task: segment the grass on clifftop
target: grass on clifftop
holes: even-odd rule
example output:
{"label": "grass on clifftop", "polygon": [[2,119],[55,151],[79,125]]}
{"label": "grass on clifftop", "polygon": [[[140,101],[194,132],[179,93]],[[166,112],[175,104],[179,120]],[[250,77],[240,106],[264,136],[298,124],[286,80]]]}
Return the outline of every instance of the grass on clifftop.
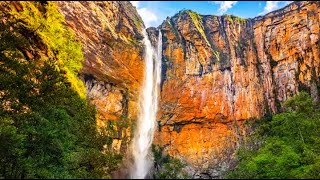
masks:
{"label": "grass on clifftop", "polygon": [[240,23],[243,23],[247,21],[248,20],[234,15],[232,15],[224,14],[223,17],[227,17],[228,21],[230,21],[233,25],[234,21],[232,20],[234,20]]}

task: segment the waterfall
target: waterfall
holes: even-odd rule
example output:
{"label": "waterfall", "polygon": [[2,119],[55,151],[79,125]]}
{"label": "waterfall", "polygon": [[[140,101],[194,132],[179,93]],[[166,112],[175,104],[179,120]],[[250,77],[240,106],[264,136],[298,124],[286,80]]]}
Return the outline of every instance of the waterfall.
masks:
{"label": "waterfall", "polygon": [[132,143],[132,152],[134,163],[133,167],[131,169],[131,178],[142,179],[146,177],[149,171],[153,164],[153,158],[150,150],[152,144],[156,122],[156,116],[158,105],[158,100],[160,85],[161,76],[161,72],[162,38],[161,32],[159,29],[159,36],[157,45],[157,49],[153,48],[147,34],[146,29],[143,32],[144,39],[143,40],[145,47],[145,54],[144,59],[145,61],[144,80],[142,92],[139,100],[141,111],[138,118],[137,127]]}

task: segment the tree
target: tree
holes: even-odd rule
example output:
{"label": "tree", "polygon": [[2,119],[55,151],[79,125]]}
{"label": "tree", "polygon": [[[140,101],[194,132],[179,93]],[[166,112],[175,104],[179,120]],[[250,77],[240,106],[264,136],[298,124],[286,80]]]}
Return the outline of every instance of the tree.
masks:
{"label": "tree", "polygon": [[6,19],[4,23],[0,21],[0,141],[0,178],[110,178],[109,174],[119,163],[121,157],[110,152],[102,153],[103,146],[108,138],[98,133],[96,125],[96,111],[93,105],[88,102],[81,93],[85,91],[84,86],[79,85],[81,81],[75,78],[78,71],[81,67],[81,44],[74,40],[73,36],[66,28],[53,2],[48,2],[47,5],[36,2],[16,2],[22,4],[23,9],[19,12],[10,12],[4,11],[0,12],[0,19]]}
{"label": "tree", "polygon": [[[289,99],[285,102],[286,112],[280,113],[273,116],[271,122],[265,122],[260,128],[269,127],[269,132],[261,131],[258,129],[257,133],[260,133],[256,141],[263,141],[262,146],[256,150],[253,150],[249,148],[243,147],[238,152],[238,164],[235,169],[228,174],[228,178],[320,178],[319,168],[320,160],[320,140],[319,136],[320,132],[320,112],[312,104],[311,96],[303,91],[297,95]],[[264,137],[266,133],[268,137],[264,140],[260,137]]]}

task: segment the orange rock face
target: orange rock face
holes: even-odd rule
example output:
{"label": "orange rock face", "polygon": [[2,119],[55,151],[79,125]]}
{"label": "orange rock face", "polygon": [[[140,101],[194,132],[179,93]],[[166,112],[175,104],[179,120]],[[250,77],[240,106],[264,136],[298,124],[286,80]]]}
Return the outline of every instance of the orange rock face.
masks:
{"label": "orange rock face", "polygon": [[[320,73],[320,44],[319,40],[320,14],[319,2],[307,2],[295,2],[282,9],[251,19],[242,19],[231,16],[202,16],[190,11],[183,11],[168,19],[159,27],[162,31],[163,47],[162,72],[160,107],[157,117],[159,124],[155,137],[154,143],[164,147],[167,153],[184,161],[191,165],[196,174],[205,173],[212,177],[221,177],[220,171],[224,171],[228,168],[241,139],[247,134],[248,130],[243,124],[244,120],[259,118],[265,115],[269,112],[276,113],[282,110],[281,103],[301,90],[308,90],[315,101],[319,101]],[[110,120],[123,123],[137,118],[138,110],[138,96],[144,72],[142,34],[143,23],[135,8],[128,2],[111,1],[97,2],[71,2],[61,1],[57,2],[60,11],[65,17],[65,21],[82,45],[85,60],[80,76],[86,84],[88,98],[95,104],[98,111],[97,122],[100,127],[105,127]],[[118,152],[125,149],[130,141],[131,131],[130,127],[115,127],[116,133],[114,140],[110,148]],[[151,28],[148,33],[155,46],[157,28]],[[32,58],[32,54],[26,52],[27,57]],[[20,5],[13,3],[18,10]]]}
{"label": "orange rock face", "polygon": [[242,121],[252,118],[260,118],[269,112],[274,113],[281,111],[281,103],[291,96],[304,89],[310,92],[311,85],[318,88],[312,88],[311,93],[315,97],[319,96],[319,79],[320,75],[319,46],[320,7],[318,2],[294,2],[287,7],[257,18],[244,20],[230,16],[202,16],[190,11],[183,11],[168,19],[160,26],[163,36],[163,58],[160,109],[158,114],[159,130],[155,138],[155,143],[165,147],[166,152],[187,162],[193,166],[196,171],[202,171],[219,166],[224,169],[228,167],[221,162],[229,160],[238,144],[238,139],[245,134],[245,129],[242,125]]}
{"label": "orange rock face", "polygon": [[[144,25],[135,8],[128,2],[113,1],[97,2],[84,1],[78,2],[71,2],[61,1],[57,3],[59,10],[65,17],[66,24],[70,27],[77,38],[82,44],[83,51],[85,59],[80,75],[85,83],[87,91],[87,96],[96,107],[98,112],[97,121],[99,127],[105,127],[110,120],[127,124],[132,120],[137,119],[138,105],[138,95],[143,77],[144,62],[143,57],[142,31]],[[118,134],[115,138],[112,148],[118,151],[128,145],[130,138],[130,127],[126,128],[117,127]],[[126,138],[126,143],[122,143],[121,139]]]}
{"label": "orange rock face", "polygon": [[[281,103],[291,96],[302,90],[310,91],[314,99],[319,99],[319,2],[294,2],[287,7],[260,17],[245,20],[231,16],[202,16],[190,11],[183,11],[168,19],[160,26],[163,36],[163,53],[160,107],[157,119],[159,120],[159,130],[156,134],[154,143],[165,147],[165,151],[171,155],[187,162],[196,173],[204,172],[212,177],[221,177],[219,171],[227,170],[242,137],[246,135],[247,130],[243,124],[244,120],[259,118],[270,112],[276,113],[282,110]],[[137,119],[138,110],[138,94],[143,76],[143,48],[141,31],[144,26],[134,7],[129,2],[58,2],[61,13],[66,17],[66,22],[78,38],[82,42],[85,59],[84,67],[80,75],[86,84],[88,96],[98,109],[98,125],[104,127],[109,120],[120,121],[124,117],[128,119]],[[131,129],[120,129],[111,148],[119,151],[130,142]],[[154,28],[148,32],[151,40],[155,44],[157,30]],[[121,141],[125,137],[129,137],[126,141]]]}

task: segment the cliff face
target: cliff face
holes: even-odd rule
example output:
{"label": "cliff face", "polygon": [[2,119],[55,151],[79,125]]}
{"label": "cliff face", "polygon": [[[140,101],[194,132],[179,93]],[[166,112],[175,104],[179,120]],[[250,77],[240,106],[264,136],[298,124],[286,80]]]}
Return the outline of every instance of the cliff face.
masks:
{"label": "cliff face", "polygon": [[135,120],[137,116],[137,99],[143,76],[143,70],[144,66],[143,62],[143,45],[141,41],[143,37],[141,32],[144,27],[143,22],[135,9],[130,2],[120,2],[116,1],[110,2],[69,2],[59,1],[57,4],[61,13],[65,16],[66,23],[73,31],[77,38],[82,43],[82,47],[85,59],[80,75],[85,83],[87,92],[87,96],[96,106],[98,113],[97,119],[99,127],[104,127],[109,126],[110,120],[116,123],[114,130],[119,132],[112,136],[114,138],[112,148],[116,151],[125,150],[130,140],[131,132],[131,120]]}
{"label": "cliff face", "polygon": [[190,11],[183,11],[170,18],[166,19],[160,27],[163,35],[163,54],[161,92],[160,109],[158,114],[159,126],[155,143],[165,147],[166,152],[193,165],[194,170],[204,172],[212,177],[219,176],[216,170],[220,168],[226,169],[235,149],[239,144],[241,137],[247,133],[243,125],[243,120],[259,118],[269,113],[275,113],[282,110],[281,103],[291,96],[302,90],[310,91],[316,102],[319,95],[319,82],[320,72],[319,49],[320,45],[319,41],[320,11],[318,2],[295,2],[286,7],[255,19],[242,19],[232,16],[202,16]]}
{"label": "cliff face", "polygon": [[[307,90],[311,93],[315,102],[319,101],[320,74],[319,43],[320,10],[318,2],[295,2],[282,9],[254,19],[242,19],[231,16],[202,16],[190,11],[183,11],[172,17],[165,20],[160,27],[163,37],[163,50],[161,92],[158,116],[159,125],[154,142],[160,146],[164,146],[166,152],[189,163],[194,171],[195,177],[216,177],[221,175],[219,171],[227,169],[237,147],[242,138],[248,131],[243,124],[244,120],[259,118],[269,113],[276,113],[282,110],[281,103],[291,96],[302,90]],[[136,10],[129,2],[62,2],[57,2],[60,12],[64,15],[66,24],[70,27],[77,38],[81,42],[85,60],[79,76],[85,83],[88,97],[96,106],[98,113],[97,120],[100,127],[110,126],[109,122],[116,122],[114,129],[116,133],[110,135],[113,139],[111,147],[118,152],[125,152],[132,133],[130,125],[137,118],[138,106],[138,95],[143,77],[144,59],[143,61],[144,48],[142,42],[143,37],[141,32],[144,27],[143,23]],[[147,32],[154,46],[159,35],[157,28],[149,28]]]}

